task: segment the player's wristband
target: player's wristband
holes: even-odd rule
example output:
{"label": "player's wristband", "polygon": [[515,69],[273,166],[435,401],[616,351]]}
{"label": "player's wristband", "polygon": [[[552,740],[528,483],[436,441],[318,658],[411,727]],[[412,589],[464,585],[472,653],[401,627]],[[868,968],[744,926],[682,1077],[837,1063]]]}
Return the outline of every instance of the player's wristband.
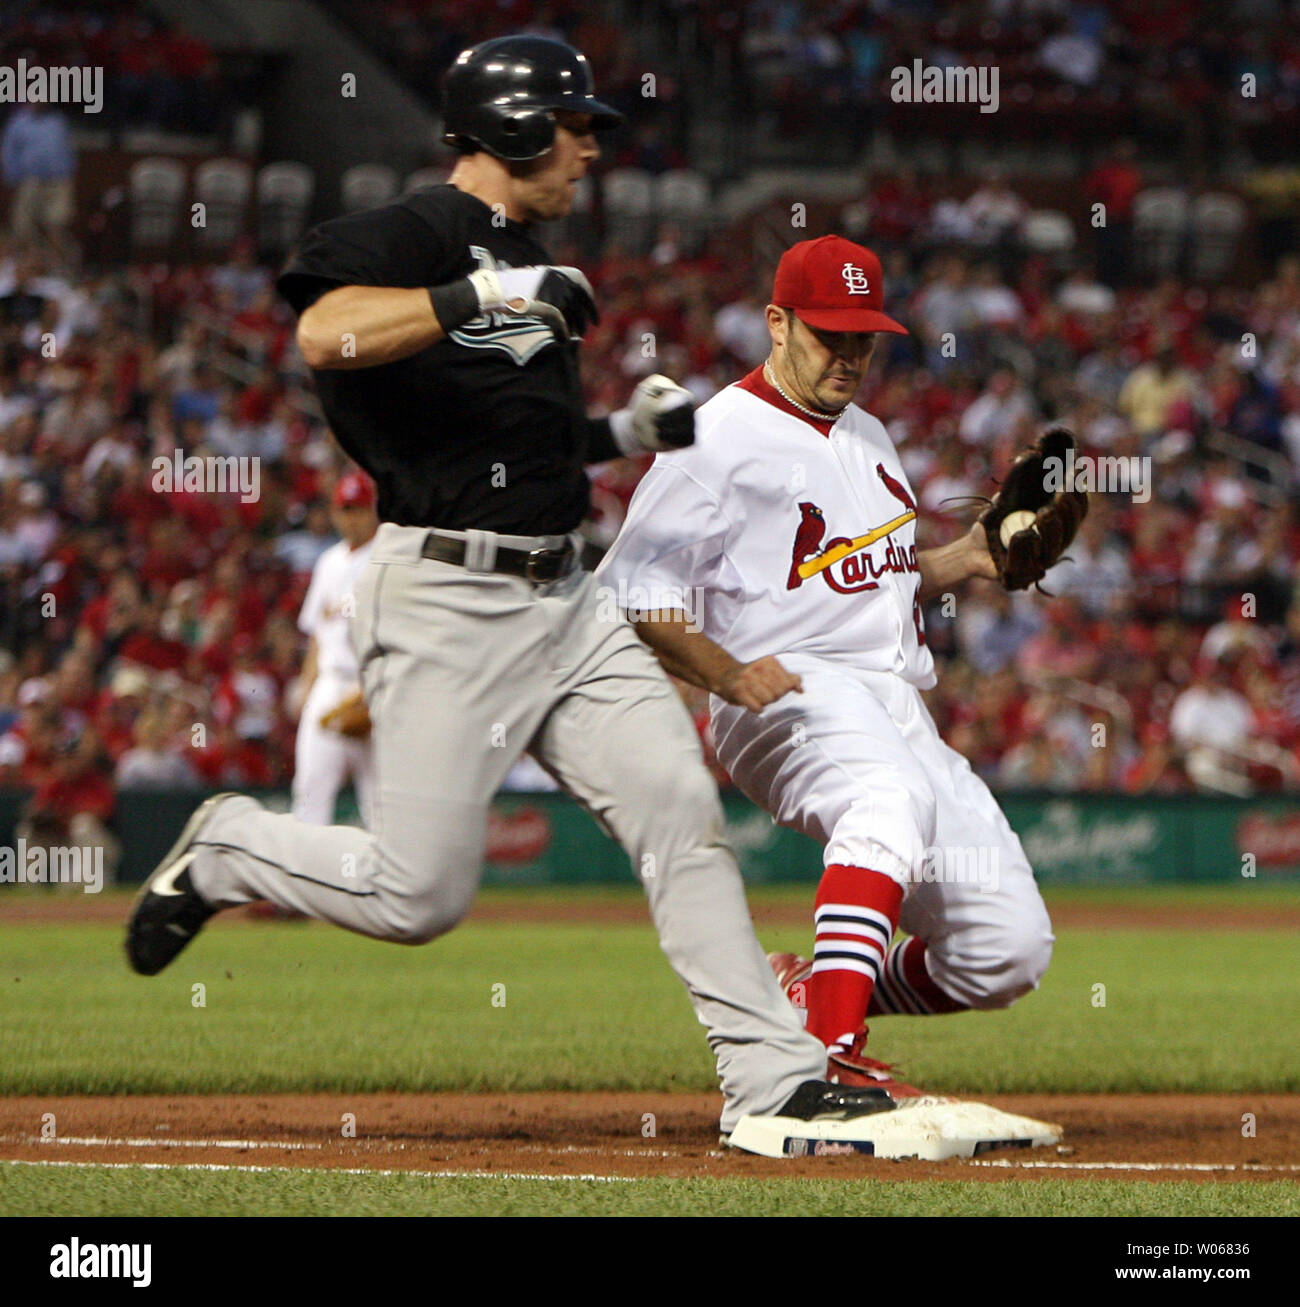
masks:
{"label": "player's wristband", "polygon": [[638,439],[634,427],[633,413],[630,407],[613,411],[608,418],[610,434],[614,444],[624,456],[631,457],[647,452],[646,446]]}
{"label": "player's wristband", "polygon": [[473,283],[467,277],[447,284],[428,288],[434,314],[444,334],[448,335],[455,329],[479,315],[481,311],[478,293]]}

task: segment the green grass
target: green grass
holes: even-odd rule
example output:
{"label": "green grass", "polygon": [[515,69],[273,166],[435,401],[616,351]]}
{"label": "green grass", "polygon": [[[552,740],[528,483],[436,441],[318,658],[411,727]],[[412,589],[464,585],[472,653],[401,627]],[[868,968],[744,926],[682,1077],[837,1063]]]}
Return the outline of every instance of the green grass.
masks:
{"label": "green grass", "polygon": [[1294,1216],[1300,1214],[1300,1201],[1293,1186],[1262,1183],[1147,1183],[1124,1181],[894,1182],[876,1179],[821,1180],[639,1179],[633,1182],[547,1181],[469,1177],[451,1179],[406,1175],[369,1176],[298,1170],[253,1173],[90,1168],[28,1168],[0,1162],[0,1216],[40,1213],[51,1216],[279,1215],[290,1216],[833,1216],[877,1218],[895,1216]]}
{"label": "green grass", "polygon": [[[711,1058],[682,989],[665,964],[649,925],[471,922],[425,949],[383,945],[317,924],[277,926],[237,921],[210,929],[163,975],[148,980],[129,974],[121,955],[120,928],[109,924],[0,925],[0,1087],[5,1094],[419,1090],[715,1089]],[[873,1048],[927,1087],[948,1092],[1300,1090],[1300,955],[1293,931],[1163,930],[1062,930],[1044,986],[1007,1011],[925,1020],[883,1019],[873,1024]],[[806,946],[807,927],[762,928],[768,948]],[[806,900],[784,889],[755,893],[757,903]],[[204,985],[206,1007],[194,1006],[193,985]],[[1105,1007],[1093,1006],[1096,984],[1105,984]]]}
{"label": "green grass", "polygon": [[[220,922],[157,979],[136,978],[124,965],[119,924],[0,924],[0,1094],[421,1090],[716,1089],[711,1058],[680,985],[667,969],[649,924],[511,923],[472,920],[426,949],[393,948],[322,926]],[[1236,931],[1216,915],[1243,902],[1280,912],[1300,904],[1296,891],[1276,884],[1184,888],[1071,889],[1049,893],[1049,905],[1205,912],[1206,929],[1059,929],[1056,956],[1042,988],[1005,1012],[873,1023],[873,1048],[930,1088],[952,1092],[1300,1091],[1300,955],[1292,930]],[[633,1183],[347,1174],[323,1171],[217,1172],[0,1163],[0,1215],[499,1215],[1208,1216],[1300,1214],[1296,1186],[1287,1184],[1079,1179],[898,1182],[889,1177],[775,1180],[646,1178]],[[755,889],[756,909],[805,910],[812,896],[808,886]],[[805,948],[810,928],[803,924],[759,927],[767,948]],[[553,904],[555,890],[498,890],[485,893],[484,903]],[[637,890],[600,887],[565,892],[572,902],[629,901]],[[1096,984],[1106,985],[1106,1006],[1093,1006]],[[192,1002],[195,984],[205,986],[205,1007]]]}

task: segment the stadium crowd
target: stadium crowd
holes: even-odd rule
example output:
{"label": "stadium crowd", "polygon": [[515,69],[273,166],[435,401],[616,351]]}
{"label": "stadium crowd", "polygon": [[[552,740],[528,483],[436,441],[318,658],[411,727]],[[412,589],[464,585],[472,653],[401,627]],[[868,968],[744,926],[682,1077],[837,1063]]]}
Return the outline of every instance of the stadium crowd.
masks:
{"label": "stadium crowd", "polygon": [[[1039,594],[1006,595],[987,583],[928,605],[925,628],[940,669],[930,705],[945,735],[995,787],[1123,792],[1300,788],[1300,528],[1294,508],[1300,477],[1300,258],[1275,258],[1260,284],[1202,286],[1186,275],[1137,279],[1125,211],[1141,179],[1134,151],[1121,143],[1083,182],[1119,219],[1067,258],[1038,253],[1022,239],[1028,208],[1012,181],[993,172],[964,200],[936,197],[927,181],[903,169],[865,180],[861,195],[827,222],[883,256],[888,308],[913,334],[887,338],[858,400],[889,427],[922,505],[922,547],[960,532],[1013,456],[1048,421],[1078,431],[1084,452],[1130,474],[1097,495],[1082,533]],[[305,647],[295,621],[314,561],[333,540],[327,501],[346,461],[320,420],[270,268],[243,242],[219,265],[80,267],[63,249],[0,241],[0,782],[34,792],[28,819],[53,831],[111,820],[117,788],[284,786],[292,771],[296,679]],[[662,223],[643,246],[570,228],[551,243],[556,261],[585,267],[603,313],[583,346],[592,411],[612,410],[647,372],[666,371],[704,400],[761,362],[769,347],[763,312],[771,269],[744,251],[790,216],[779,204],[761,221],[707,233]],[[646,462],[624,460],[593,469],[592,558],[615,534]],[[258,468],[255,494],[158,477],[195,456],[240,457]],[[675,161],[652,129],[634,134],[635,163],[652,172]],[[559,27],[579,22],[579,10],[558,6],[528,12]],[[618,39],[582,31],[582,43],[617,62]],[[683,688],[707,739],[701,697]]]}
{"label": "stadium crowd", "polygon": [[215,132],[235,106],[236,86],[231,85],[229,73],[208,43],[166,23],[135,0],[17,0],[0,8],[0,64],[17,68],[21,59],[29,66],[58,67],[92,66],[103,71],[103,102],[93,124],[99,129],[148,128],[202,134]]}
{"label": "stadium crowd", "polygon": [[[1300,544],[1294,512],[1207,443],[1223,431],[1300,469],[1300,260],[1285,260],[1257,291],[1206,291],[1177,282],[1109,288],[1084,266],[1056,275],[1036,256],[1010,260],[1011,273],[972,248],[935,244],[923,203],[912,232],[881,232],[891,312],[913,327],[874,368],[861,400],[898,442],[923,509],[923,541],[948,539],[1043,420],[1060,419],[1079,431],[1085,451],[1150,460],[1148,480],[1098,496],[1080,538],[1045,583],[1051,597],[1003,594],[990,584],[929,608],[925,624],[941,670],[932,706],[944,732],[996,786],[1129,791],[1292,786],[1300,757],[1300,607],[1291,594]],[[77,278],[9,246],[0,251],[0,584],[4,655],[0,676],[0,782],[30,787],[52,819],[111,814],[115,785],[283,785],[292,768],[292,688],[303,650],[294,621],[314,560],[333,538],[325,502],[345,460],[310,408],[289,314],[247,249],[216,268],[133,268]],[[764,273],[733,257],[725,236],[687,258],[666,231],[644,259],[610,247],[590,270],[605,314],[584,348],[593,409],[620,403],[638,376],[656,368],[678,377],[703,400],[765,356]],[[258,497],[205,488],[156,490],[155,459],[170,467],[177,451],[259,459]],[[644,465],[625,461],[594,469],[593,545],[610,540]],[[235,383],[220,367],[219,327],[238,330],[246,379]],[[958,344],[950,358],[940,343],[946,331]]]}

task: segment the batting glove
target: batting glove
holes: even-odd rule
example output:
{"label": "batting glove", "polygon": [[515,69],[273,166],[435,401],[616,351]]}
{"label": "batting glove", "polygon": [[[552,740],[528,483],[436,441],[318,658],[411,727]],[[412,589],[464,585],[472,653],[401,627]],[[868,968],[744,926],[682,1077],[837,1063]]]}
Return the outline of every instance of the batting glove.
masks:
{"label": "batting glove", "polygon": [[585,275],[577,267],[544,265],[498,271],[481,268],[467,278],[475,290],[480,310],[501,312],[538,317],[550,325],[558,339],[581,338],[589,326],[598,321],[599,317],[591,286]]}
{"label": "batting glove", "polygon": [[689,391],[662,374],[654,374],[643,379],[634,390],[629,406],[611,413],[609,418],[611,434],[620,450],[628,457],[644,452],[657,452],[686,447],[694,443],[694,399]]}

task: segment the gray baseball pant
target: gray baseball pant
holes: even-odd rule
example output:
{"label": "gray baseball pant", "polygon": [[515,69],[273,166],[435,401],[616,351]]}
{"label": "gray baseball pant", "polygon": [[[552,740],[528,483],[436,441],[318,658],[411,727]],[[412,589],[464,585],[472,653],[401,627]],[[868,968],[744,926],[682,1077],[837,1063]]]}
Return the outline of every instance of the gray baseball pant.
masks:
{"label": "gray baseball pant", "polygon": [[772,1112],[805,1080],[825,1077],[825,1049],[804,1028],[776,982],[753,931],[737,863],[725,842],[721,806],[687,711],[657,663],[587,572],[576,571],[545,586],[490,571],[497,543],[517,547],[516,538],[467,532],[479,571],[421,557],[426,530],[384,523],[357,589],[353,633],[373,728],[375,774],[372,830],[309,826],[242,796],[218,805],[200,832],[190,873],[198,893],[219,908],[262,899],[376,938],[410,944],[427,942],[455,926],[467,914],[479,886],[489,805],[507,771],[526,747],[620,841],[641,876],[662,949],[686,988],[715,1055],[725,1102],[721,1128],[728,1132],[743,1114]]}

